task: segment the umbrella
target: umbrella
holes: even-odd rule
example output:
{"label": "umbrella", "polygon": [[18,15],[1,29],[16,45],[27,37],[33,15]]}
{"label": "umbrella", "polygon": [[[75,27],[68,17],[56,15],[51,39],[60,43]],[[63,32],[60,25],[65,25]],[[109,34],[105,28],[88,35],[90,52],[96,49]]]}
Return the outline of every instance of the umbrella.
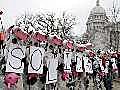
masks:
{"label": "umbrella", "polygon": [[12,85],[16,85],[17,82],[20,77],[15,73],[10,73],[6,75],[4,81],[5,79],[5,83],[8,87],[9,89]]}

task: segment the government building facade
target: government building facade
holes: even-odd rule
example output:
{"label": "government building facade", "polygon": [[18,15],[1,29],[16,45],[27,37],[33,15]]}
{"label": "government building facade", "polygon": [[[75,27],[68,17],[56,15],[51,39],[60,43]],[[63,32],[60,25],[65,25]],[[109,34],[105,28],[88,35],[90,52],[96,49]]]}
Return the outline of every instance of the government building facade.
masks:
{"label": "government building facade", "polygon": [[96,1],[96,5],[90,12],[90,14],[86,23],[87,29],[86,31],[87,35],[87,40],[92,43],[93,43],[94,47],[94,49],[98,49],[105,50],[105,51],[109,49],[118,50],[120,50],[120,42],[119,44],[120,40],[119,42],[120,36],[120,23],[118,22],[115,24],[112,23],[107,16],[106,13],[105,9],[100,5],[99,0]]}

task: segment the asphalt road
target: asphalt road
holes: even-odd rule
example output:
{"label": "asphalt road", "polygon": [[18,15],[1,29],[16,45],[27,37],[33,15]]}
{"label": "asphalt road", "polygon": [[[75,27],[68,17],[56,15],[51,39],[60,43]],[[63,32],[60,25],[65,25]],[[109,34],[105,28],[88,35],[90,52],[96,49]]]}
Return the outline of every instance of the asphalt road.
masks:
{"label": "asphalt road", "polygon": [[[70,88],[66,87],[66,82],[63,81],[61,81],[58,89],[56,87],[55,90],[70,90]],[[113,89],[112,90],[120,90],[120,80],[117,79],[113,81]],[[84,85],[83,84],[80,85],[80,82],[79,81],[78,82],[77,81],[75,85],[76,86],[74,90],[85,90]],[[30,90],[41,90],[41,88],[40,87],[42,87],[40,84],[40,83],[36,83],[37,84],[30,87]],[[92,79],[89,84],[88,90],[98,90],[94,87],[94,84],[92,83]],[[3,83],[0,83],[0,90],[5,90],[3,89]],[[107,90],[104,87],[102,83],[102,90]],[[10,90],[21,90],[21,88],[18,89],[10,89]],[[46,90],[54,90],[54,89],[47,88]],[[0,78],[2,82],[3,81],[3,78]],[[29,90],[29,88],[27,90]],[[99,90],[101,90],[100,88]],[[39,85],[38,85],[39,84]],[[21,86],[20,87],[21,87]],[[73,90],[73,89],[72,89]]]}

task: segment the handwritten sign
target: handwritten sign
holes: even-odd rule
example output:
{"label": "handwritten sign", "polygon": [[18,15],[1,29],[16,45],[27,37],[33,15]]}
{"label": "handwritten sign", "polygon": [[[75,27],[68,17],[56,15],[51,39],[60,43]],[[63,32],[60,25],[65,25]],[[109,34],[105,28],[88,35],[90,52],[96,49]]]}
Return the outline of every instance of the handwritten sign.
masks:
{"label": "handwritten sign", "polygon": [[58,57],[54,57],[54,55],[51,56],[53,57],[49,57],[47,61],[48,70],[47,75],[46,84],[54,83],[57,82],[57,73],[58,61]]}
{"label": "handwritten sign", "polygon": [[75,55],[75,60],[77,64],[76,67],[76,71],[79,72],[83,72],[82,65],[82,60],[83,62],[82,58],[82,54],[78,53]]}
{"label": "handwritten sign", "polygon": [[30,60],[28,68],[28,73],[38,73],[42,74],[43,72],[43,60],[44,52],[45,52],[44,48],[36,47],[32,46],[31,48],[30,46]]}
{"label": "handwritten sign", "polygon": [[113,70],[117,70],[117,66],[115,60],[116,62],[115,58],[111,58],[111,61],[114,63],[112,64]]}
{"label": "handwritten sign", "polygon": [[71,72],[71,66],[70,68],[72,56],[72,52],[64,52],[64,62],[65,66],[64,67],[64,71],[69,72]]}
{"label": "handwritten sign", "polygon": [[21,61],[23,57],[24,58],[25,57],[25,53],[26,49],[25,47],[19,46],[15,44],[11,44],[9,49],[7,61],[6,68],[6,72],[12,72],[19,73],[23,73],[24,66]]}
{"label": "handwritten sign", "polygon": [[88,57],[83,57],[84,63],[85,72],[92,73],[93,73],[92,64],[92,63],[89,59]]}

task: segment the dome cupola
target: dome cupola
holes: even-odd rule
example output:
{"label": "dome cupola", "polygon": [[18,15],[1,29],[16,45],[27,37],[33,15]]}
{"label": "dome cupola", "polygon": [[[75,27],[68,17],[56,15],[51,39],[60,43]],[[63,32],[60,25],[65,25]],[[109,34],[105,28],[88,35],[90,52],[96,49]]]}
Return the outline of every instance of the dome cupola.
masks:
{"label": "dome cupola", "polygon": [[105,9],[104,8],[100,6],[99,1],[99,0],[96,1],[96,6],[92,9],[90,13],[91,15],[98,14],[106,14]]}

